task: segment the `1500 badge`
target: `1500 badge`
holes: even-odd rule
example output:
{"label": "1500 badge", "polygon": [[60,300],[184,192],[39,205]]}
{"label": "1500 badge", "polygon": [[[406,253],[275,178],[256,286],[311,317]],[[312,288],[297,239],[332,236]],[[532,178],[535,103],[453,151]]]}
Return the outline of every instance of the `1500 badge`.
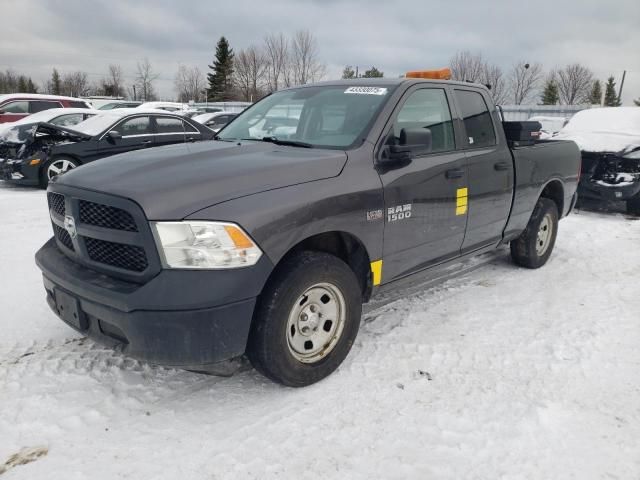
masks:
{"label": "1500 badge", "polygon": [[387,221],[392,222],[400,220],[409,219],[412,213],[412,204],[405,204],[387,208]]}

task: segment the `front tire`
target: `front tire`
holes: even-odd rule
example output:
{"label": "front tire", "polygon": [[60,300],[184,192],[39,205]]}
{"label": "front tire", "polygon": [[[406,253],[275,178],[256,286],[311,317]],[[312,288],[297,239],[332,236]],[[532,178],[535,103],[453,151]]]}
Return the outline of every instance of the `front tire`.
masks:
{"label": "front tire", "polygon": [[80,164],[77,160],[66,157],[56,157],[46,162],[40,174],[40,185],[42,188],[46,188],[50,180],[55,177],[63,174],[79,166]]}
{"label": "front tire", "polygon": [[511,254],[513,261],[517,264],[524,267],[534,269],[539,268],[547,262],[553,250],[555,244],[558,228],[558,210],[555,202],[547,198],[540,198],[535,207],[532,215],[526,228],[520,236],[510,244]]}
{"label": "front tire", "polygon": [[259,301],[247,348],[247,355],[256,370],[272,380],[288,386],[301,387],[315,383],[332,373],[343,361],[350,351],[358,332],[362,307],[362,292],[356,276],[346,263],[332,255],[320,252],[303,251],[285,260],[268,284]]}

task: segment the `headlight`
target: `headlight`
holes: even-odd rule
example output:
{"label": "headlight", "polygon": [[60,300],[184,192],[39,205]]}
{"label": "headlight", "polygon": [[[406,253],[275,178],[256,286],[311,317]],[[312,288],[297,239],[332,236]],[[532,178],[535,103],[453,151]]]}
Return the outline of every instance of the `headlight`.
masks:
{"label": "headlight", "polygon": [[245,232],[237,225],[223,222],[185,221],[183,222],[151,222],[159,252],[162,258],[163,266],[167,268],[190,269],[219,269],[236,268],[254,265],[260,259],[262,252]]}

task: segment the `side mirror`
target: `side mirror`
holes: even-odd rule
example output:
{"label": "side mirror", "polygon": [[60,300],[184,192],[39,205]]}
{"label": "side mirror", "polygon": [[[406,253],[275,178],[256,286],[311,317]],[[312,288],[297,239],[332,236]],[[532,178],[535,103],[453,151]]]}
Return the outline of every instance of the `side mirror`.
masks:
{"label": "side mirror", "polygon": [[409,148],[411,155],[416,156],[431,153],[432,149],[432,134],[430,129],[426,128],[404,128],[401,129],[399,142],[401,147],[402,146]]}
{"label": "side mirror", "polygon": [[110,130],[107,135],[110,139],[114,140],[118,140],[122,138],[122,134],[119,132],[115,130]]}

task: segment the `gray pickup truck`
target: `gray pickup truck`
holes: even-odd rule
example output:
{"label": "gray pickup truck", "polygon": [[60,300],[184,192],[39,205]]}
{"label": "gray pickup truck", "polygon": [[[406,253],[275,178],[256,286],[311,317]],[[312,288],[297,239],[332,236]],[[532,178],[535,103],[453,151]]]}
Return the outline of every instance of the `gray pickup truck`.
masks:
{"label": "gray pickup truck", "polygon": [[549,260],[558,230],[558,220],[574,208],[581,156],[574,142],[530,141],[506,130],[486,88],[472,83],[406,79],[361,79],[314,84],[275,92],[249,108],[223,129],[213,141],[155,148],[121,155],[76,169],[52,181],[47,193],[54,235],[38,252],[35,259],[43,273],[48,302],[57,315],[76,330],[104,344],[117,345],[126,354],[152,363],[208,372],[222,361],[246,354],[256,369],[271,379],[289,386],[306,386],[331,374],[347,356],[357,335],[363,302],[394,281],[420,281],[435,268],[509,244],[514,262],[535,269]]}

